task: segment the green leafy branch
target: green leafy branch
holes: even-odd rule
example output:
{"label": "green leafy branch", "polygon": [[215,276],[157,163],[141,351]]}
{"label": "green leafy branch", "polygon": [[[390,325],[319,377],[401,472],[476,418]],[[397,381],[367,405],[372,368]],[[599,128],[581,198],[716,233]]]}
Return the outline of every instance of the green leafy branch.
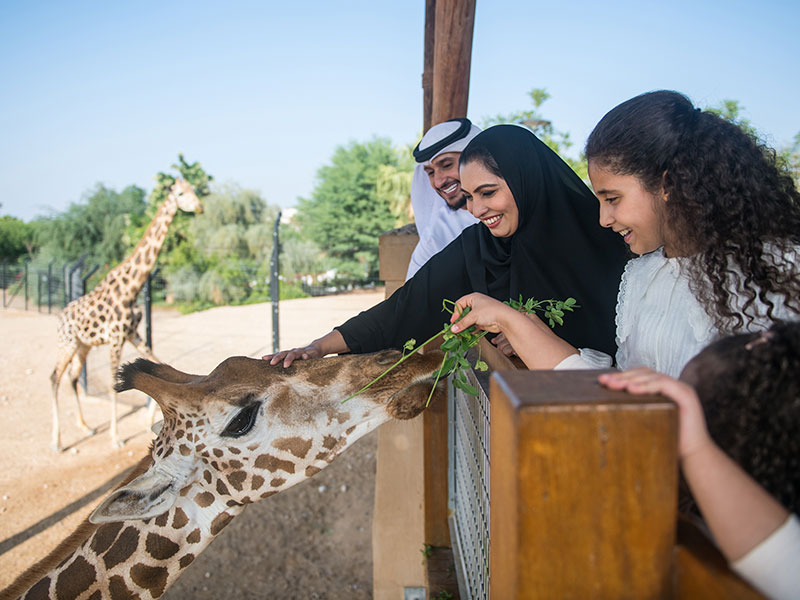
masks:
{"label": "green leafy branch", "polygon": [[[448,323],[438,332],[417,347],[415,338],[410,339],[403,344],[402,356],[371,382],[341,402],[345,402],[367,390],[390,372],[408,359],[415,352],[426,346],[441,335],[444,340],[440,348],[444,355],[442,363],[436,373],[434,383],[426,403],[427,408],[440,378],[453,374],[452,384],[457,388],[472,396],[478,396],[478,390],[468,382],[467,370],[472,369],[483,371],[488,370],[488,365],[478,357],[475,363],[472,367],[466,357],[468,350],[476,345],[489,332],[479,330],[473,325],[462,331],[452,332],[451,328],[470,312],[471,307],[466,307],[460,314],[455,323]],[[520,294],[519,300],[511,300],[504,302],[516,310],[526,313],[542,312],[552,328],[556,324],[563,325],[564,311],[572,312],[574,308],[579,308],[575,299],[570,297],[563,301],[549,300],[537,301],[531,298],[525,302]],[[456,306],[454,301],[443,299],[443,310],[452,314]]]}
{"label": "green leafy branch", "polygon": [[563,325],[564,311],[573,312],[573,309],[580,307],[574,298],[570,297],[562,301],[557,301],[552,299],[537,301],[532,298],[524,301],[521,294],[518,300],[511,299],[503,303],[521,312],[528,314],[534,313],[538,311],[542,312],[547,320],[550,327],[553,328],[556,324]]}

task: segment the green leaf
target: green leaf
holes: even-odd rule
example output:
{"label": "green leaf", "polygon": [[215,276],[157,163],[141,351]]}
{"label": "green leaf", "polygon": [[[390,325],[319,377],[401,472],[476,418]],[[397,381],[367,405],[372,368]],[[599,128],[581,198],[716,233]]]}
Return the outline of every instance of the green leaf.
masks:
{"label": "green leaf", "polygon": [[488,369],[488,364],[481,360],[477,360],[474,366],[475,370],[483,371],[487,371]]}

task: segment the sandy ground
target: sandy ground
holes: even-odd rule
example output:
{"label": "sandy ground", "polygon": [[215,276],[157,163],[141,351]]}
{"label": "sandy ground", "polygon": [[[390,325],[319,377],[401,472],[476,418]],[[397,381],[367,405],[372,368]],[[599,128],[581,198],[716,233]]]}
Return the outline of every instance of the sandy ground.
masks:
{"label": "sandy ground", "polygon": [[[0,590],[11,582],[19,573],[47,553],[85,518],[126,471],[144,455],[151,440],[143,394],[134,391],[121,394],[119,429],[125,446],[113,450],[108,434],[110,374],[106,349],[102,347],[89,353],[88,378],[89,394],[96,397],[83,404],[85,418],[99,433],[89,437],[76,425],[74,400],[66,376],[61,381],[59,410],[64,452],[58,455],[50,449],[51,399],[49,376],[56,361],[56,315],[0,308]],[[371,532],[376,440],[374,431],[311,480],[248,508],[210,546],[167,593],[164,598],[238,598],[371,598]],[[208,373],[226,357],[235,355],[260,356],[271,349],[271,308],[268,303],[242,307],[223,307],[183,316],[172,310],[153,311],[154,350],[159,359],[187,372]],[[284,302],[280,304],[281,348],[302,345],[384,298],[382,290]],[[137,357],[136,351],[126,345],[123,361]]]}

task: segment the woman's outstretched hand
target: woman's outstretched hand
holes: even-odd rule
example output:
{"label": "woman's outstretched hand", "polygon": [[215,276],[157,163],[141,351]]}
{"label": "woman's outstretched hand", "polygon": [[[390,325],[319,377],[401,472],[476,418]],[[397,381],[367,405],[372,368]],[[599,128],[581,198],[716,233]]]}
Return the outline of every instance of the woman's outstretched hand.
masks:
{"label": "woman's outstretched hand", "polygon": [[329,354],[339,354],[349,352],[350,350],[341,334],[338,330],[335,329],[324,336],[313,341],[305,347],[296,348],[262,356],[262,360],[268,360],[272,366],[282,362],[284,369],[288,367],[296,360],[305,360],[321,358]]}
{"label": "woman's outstretched hand", "polygon": [[296,360],[305,360],[318,358],[322,358],[323,355],[320,349],[312,343],[305,347],[279,351],[279,352],[262,356],[262,360],[267,360],[272,365],[276,365],[282,361],[284,369],[288,367]]}
{"label": "woman's outstretched hand", "polygon": [[599,382],[610,389],[627,391],[633,394],[661,394],[673,400],[679,406],[679,453],[682,460],[713,442],[708,432],[700,401],[694,388],[683,382],[650,369],[642,367],[621,372],[603,374],[598,377]]}
{"label": "woman's outstretched hand", "polygon": [[[455,307],[450,319],[451,323],[459,322],[451,327],[452,332],[462,331],[473,325],[479,329],[494,333],[501,332],[503,327],[502,323],[503,317],[517,312],[512,308],[484,294],[472,293],[458,299],[455,303]],[[467,306],[471,310],[459,320]]]}

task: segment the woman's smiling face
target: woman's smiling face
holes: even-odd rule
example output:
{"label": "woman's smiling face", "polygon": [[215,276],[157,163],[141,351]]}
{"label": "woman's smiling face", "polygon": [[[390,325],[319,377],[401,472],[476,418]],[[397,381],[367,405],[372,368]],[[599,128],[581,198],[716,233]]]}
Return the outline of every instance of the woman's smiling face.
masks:
{"label": "woman's smiling face", "polygon": [[461,188],[465,195],[468,210],[486,226],[495,237],[508,237],[514,234],[518,228],[519,222],[519,212],[514,197],[504,179],[490,172],[481,162],[476,160],[460,166]]}

